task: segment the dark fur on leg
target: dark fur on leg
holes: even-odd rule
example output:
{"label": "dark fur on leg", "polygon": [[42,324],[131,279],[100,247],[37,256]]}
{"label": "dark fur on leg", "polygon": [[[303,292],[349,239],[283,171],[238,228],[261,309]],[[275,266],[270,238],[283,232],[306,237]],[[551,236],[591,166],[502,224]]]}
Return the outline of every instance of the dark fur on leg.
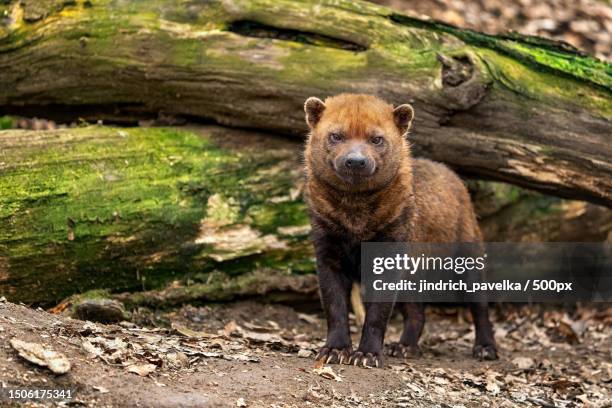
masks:
{"label": "dark fur on leg", "polygon": [[393,303],[385,302],[376,302],[374,303],[365,303],[366,315],[359,347],[351,357],[350,363],[358,366],[371,367],[384,367],[384,362],[382,352],[386,328],[393,309]]}
{"label": "dark fur on leg", "polygon": [[398,306],[402,314],[404,322],[404,328],[399,341],[390,345],[389,352],[390,356],[402,356],[405,358],[417,358],[421,357],[422,353],[418,344],[425,322],[425,305],[422,303],[399,303]]}

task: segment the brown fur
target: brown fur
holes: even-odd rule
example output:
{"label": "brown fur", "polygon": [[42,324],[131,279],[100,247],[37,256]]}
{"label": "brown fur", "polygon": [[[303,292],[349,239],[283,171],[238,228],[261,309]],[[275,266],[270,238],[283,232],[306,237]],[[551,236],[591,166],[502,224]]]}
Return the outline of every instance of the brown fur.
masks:
{"label": "brown fur", "polygon": [[[326,99],[324,103],[312,97],[305,104],[307,121],[311,129],[305,149],[305,162],[307,183],[306,196],[310,211],[323,305],[328,319],[328,342],[319,355],[331,361],[347,359],[364,364],[382,364],[380,349],[391,306],[366,305],[366,319],[360,347],[355,354],[347,341],[348,327],[343,316],[348,307],[344,299],[348,281],[359,279],[356,267],[360,242],[365,241],[429,242],[480,242],[482,238],[467,190],[461,180],[445,165],[428,160],[412,158],[405,135],[412,121],[412,109],[405,104],[397,108],[373,96],[365,95],[343,94]],[[398,347],[403,354],[418,352],[417,342],[424,320],[421,306],[412,304],[403,307],[407,326]],[[485,321],[482,310],[476,312],[482,324],[477,345],[494,347],[487,312]],[[346,163],[349,156],[359,158],[360,168],[349,167]]]}
{"label": "brown fur", "polygon": [[[342,94],[325,100],[325,114],[315,128],[310,133],[305,152],[307,181],[307,198],[311,211],[331,223],[341,225],[362,241],[370,240],[378,231],[385,228],[404,213],[409,217],[397,227],[409,242],[473,242],[481,240],[480,232],[467,190],[461,180],[445,165],[425,159],[412,159],[407,139],[397,129],[393,120],[393,107],[380,99],[367,95]],[[332,155],[343,153],[326,148],[326,137],[330,129],[345,129],[349,139],[365,140],[372,131],[380,128],[388,137],[388,147],[383,154],[370,153],[384,170],[357,188],[337,177],[329,163]],[[354,194],[364,190],[366,194]]]}

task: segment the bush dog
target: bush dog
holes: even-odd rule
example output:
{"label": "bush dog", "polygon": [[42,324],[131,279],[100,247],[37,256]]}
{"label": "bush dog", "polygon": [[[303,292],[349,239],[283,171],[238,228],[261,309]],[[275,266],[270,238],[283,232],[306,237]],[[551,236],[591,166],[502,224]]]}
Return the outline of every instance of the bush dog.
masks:
{"label": "bush dog", "polygon": [[[482,242],[481,235],[467,190],[461,180],[445,165],[428,160],[412,158],[406,137],[414,115],[412,107],[406,104],[395,107],[376,97],[368,95],[342,94],[322,100],[312,97],[305,102],[306,121],[310,129],[305,151],[306,195],[310,215],[321,299],[327,321],[327,339],[316,360],[324,359],[326,363],[344,363],[374,367],[383,365],[382,351],[385,331],[394,306],[390,303],[373,302],[365,304],[366,315],[360,342],[356,352],[352,348],[348,318],[350,293],[353,282],[359,280],[360,245],[362,241],[395,242]],[[404,320],[404,328],[399,342],[390,346],[390,355],[420,356],[418,342],[424,323],[424,305],[416,303],[399,303]],[[476,331],[473,355],[481,359],[496,359],[497,353],[486,303],[470,304]]]}

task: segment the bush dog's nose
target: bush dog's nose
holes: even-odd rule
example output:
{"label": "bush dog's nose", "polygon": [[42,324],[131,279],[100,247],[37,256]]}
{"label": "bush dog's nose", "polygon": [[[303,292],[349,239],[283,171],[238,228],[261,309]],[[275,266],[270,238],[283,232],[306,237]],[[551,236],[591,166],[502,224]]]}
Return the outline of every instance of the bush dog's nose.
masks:
{"label": "bush dog's nose", "polygon": [[345,166],[350,169],[361,169],[365,167],[366,165],[366,157],[360,153],[349,153],[346,158],[345,162]]}

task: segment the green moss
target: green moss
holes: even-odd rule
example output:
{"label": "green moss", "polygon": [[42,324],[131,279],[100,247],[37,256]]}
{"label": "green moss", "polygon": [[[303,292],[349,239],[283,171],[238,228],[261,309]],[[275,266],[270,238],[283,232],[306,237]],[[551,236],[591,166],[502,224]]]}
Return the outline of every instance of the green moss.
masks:
{"label": "green moss", "polygon": [[307,225],[309,221],[307,215],[305,205],[302,201],[293,201],[291,202],[273,203],[254,205],[248,209],[247,216],[251,217],[255,226],[264,233],[272,233],[276,231],[279,226],[294,226]]}
{"label": "green moss", "polygon": [[71,305],[72,313],[76,305],[88,300],[98,300],[109,299],[111,295],[109,291],[105,289],[95,289],[84,292],[76,294],[69,297],[66,301]]}
{"label": "green moss", "polygon": [[206,214],[206,219],[220,225],[232,224],[238,221],[239,213],[239,208],[235,200],[231,197],[227,198],[219,194],[215,194],[210,196],[207,203]]}
{"label": "green moss", "polygon": [[612,64],[585,55],[565,44],[534,37],[514,35],[504,36],[494,36],[466,29],[460,29],[452,25],[434,21],[426,21],[399,14],[394,13],[389,16],[393,21],[407,26],[439,31],[450,34],[462,40],[467,44],[490,49],[510,57],[515,61],[529,66],[539,71],[565,75],[586,83],[604,88],[609,92],[612,91]]}
{"label": "green moss", "polygon": [[560,77],[549,72],[541,72],[535,71],[524,65],[518,64],[511,58],[490,50],[483,49],[476,52],[487,68],[488,73],[495,81],[496,86],[500,86],[510,90],[515,94],[521,95],[517,100],[526,103],[525,96],[532,100],[536,100],[544,104],[559,106],[579,106],[588,108],[594,113],[606,117],[612,117],[612,101],[610,92],[598,87],[588,86],[576,79],[571,79]]}
{"label": "green moss", "polygon": [[[46,301],[97,288],[116,290],[156,288],[170,281],[208,270],[219,269],[237,274],[262,267],[274,267],[284,271],[303,273],[312,256],[302,245],[306,237],[259,240],[254,242],[270,242],[250,250],[234,242],[226,261],[218,262],[213,255],[226,251],[222,240],[216,250],[215,239],[207,241],[202,237],[218,235],[223,241],[223,230],[216,231],[210,228],[244,228],[256,237],[274,233],[279,226],[301,225],[307,222],[303,201],[286,197],[300,175],[285,168],[292,153],[249,153],[247,161],[241,152],[220,147],[207,136],[171,129],[124,129],[90,127],[38,134],[47,143],[43,149],[36,143],[23,142],[19,147],[0,151],[0,162],[7,164],[0,177],[0,219],[5,228],[0,228],[0,244],[10,261],[10,277],[3,285],[19,284],[23,291],[19,301]],[[12,132],[0,137],[14,137],[20,133]]]}
{"label": "green moss", "polygon": [[15,125],[13,118],[9,116],[1,116],[0,119],[0,130],[10,129],[14,127]]}

